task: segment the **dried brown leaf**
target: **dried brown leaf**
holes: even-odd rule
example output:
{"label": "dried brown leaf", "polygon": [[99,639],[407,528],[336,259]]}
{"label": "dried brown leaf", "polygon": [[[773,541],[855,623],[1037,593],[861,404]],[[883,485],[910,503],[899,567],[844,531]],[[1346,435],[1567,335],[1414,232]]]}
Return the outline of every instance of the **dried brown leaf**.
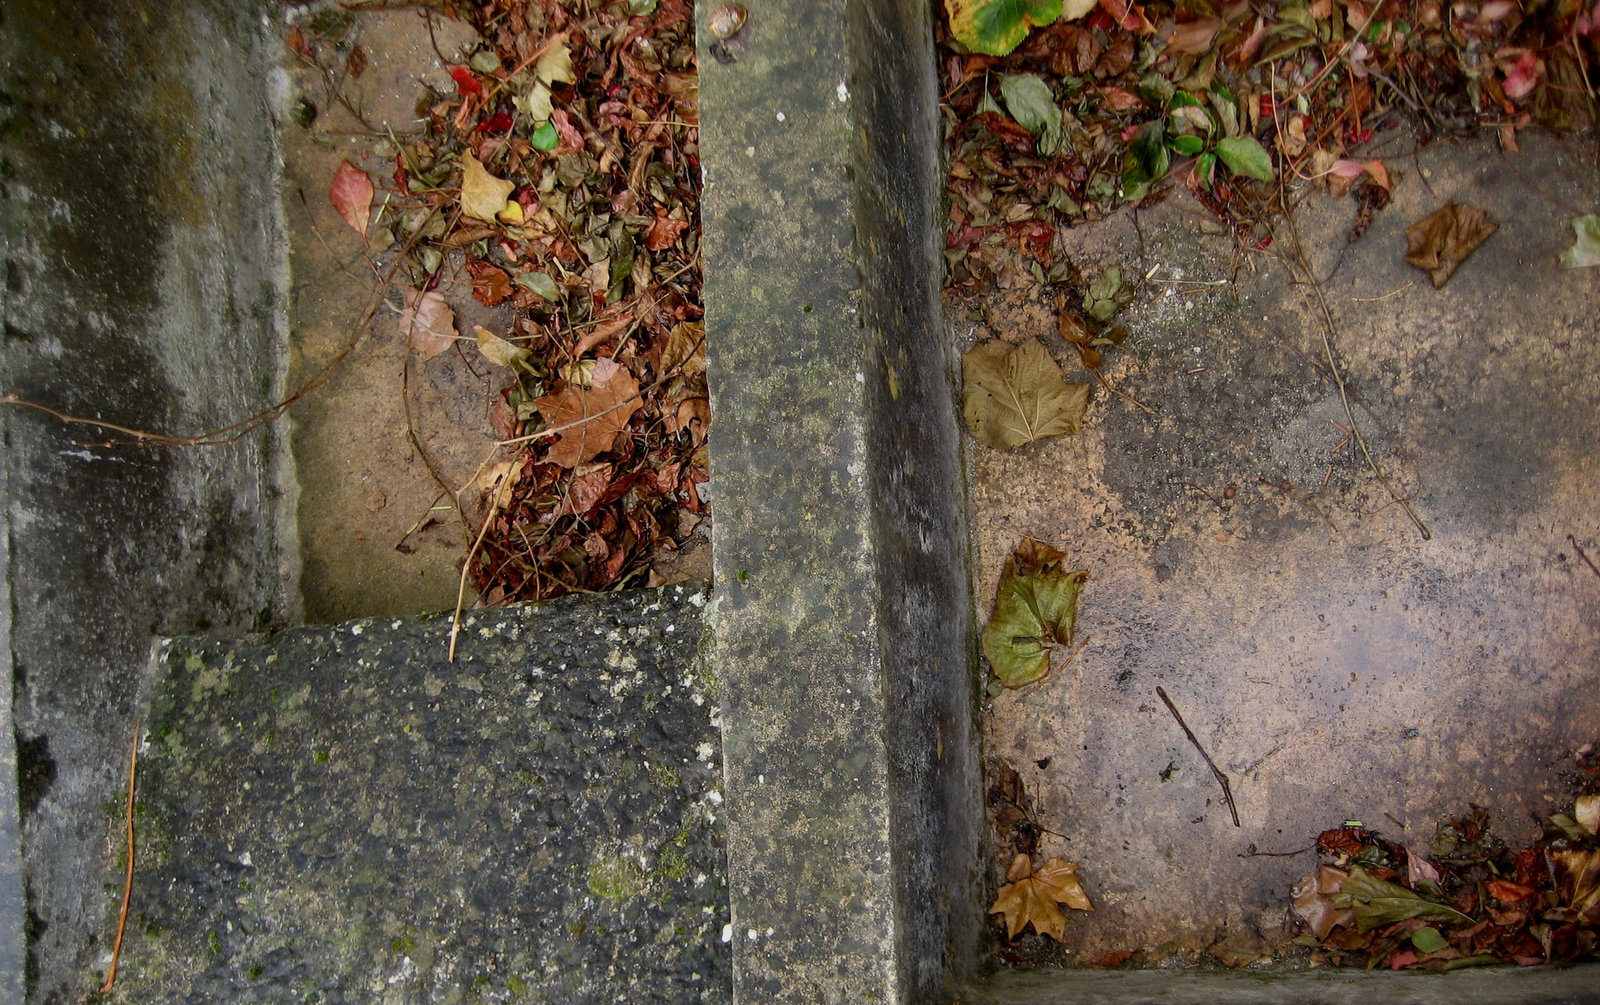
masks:
{"label": "dried brown leaf", "polygon": [[603,378],[597,365],[592,388],[584,388],[569,384],[556,393],[538,399],[535,404],[541,414],[552,427],[570,427],[557,435],[547,457],[550,462],[568,468],[574,468],[610,448],[639,406],[639,384],[626,369],[612,363],[611,371]]}
{"label": "dried brown leaf", "polygon": [[1030,922],[1036,931],[1060,941],[1065,937],[1066,916],[1057,905],[1064,904],[1075,909],[1089,911],[1094,909],[1077,874],[1078,866],[1058,857],[1049,860],[1036,872],[1028,855],[1018,854],[1013,860],[1006,877],[1010,882],[998,889],[996,900],[987,913],[1001,913],[1006,919],[1008,938],[1015,938]]}
{"label": "dried brown leaf", "polygon": [[1407,228],[1408,250],[1404,260],[1426,271],[1434,287],[1440,288],[1463,261],[1498,229],[1499,225],[1491,220],[1484,210],[1452,202]]}
{"label": "dried brown leaf", "polygon": [[1034,339],[1013,348],[1002,342],[979,343],[963,357],[963,414],[969,430],[984,445],[998,449],[1010,449],[1049,436],[1077,432],[1088,404],[1087,384],[1069,385],[1046,349]]}

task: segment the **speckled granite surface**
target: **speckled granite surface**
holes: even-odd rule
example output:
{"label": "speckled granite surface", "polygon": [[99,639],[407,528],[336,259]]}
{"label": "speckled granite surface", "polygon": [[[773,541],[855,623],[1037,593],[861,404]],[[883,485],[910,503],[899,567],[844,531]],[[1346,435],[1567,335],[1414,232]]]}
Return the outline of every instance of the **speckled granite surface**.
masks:
{"label": "speckled granite surface", "polygon": [[[696,589],[668,588],[469,614],[454,665],[444,661],[450,617],[382,618],[237,642],[178,640],[165,644],[154,662],[150,714],[139,766],[137,880],[115,999],[130,1002],[727,1001],[731,989],[719,793],[716,684],[699,660],[705,595]],[[121,805],[107,808],[109,832],[120,828]],[[106,881],[120,893],[120,864]]]}

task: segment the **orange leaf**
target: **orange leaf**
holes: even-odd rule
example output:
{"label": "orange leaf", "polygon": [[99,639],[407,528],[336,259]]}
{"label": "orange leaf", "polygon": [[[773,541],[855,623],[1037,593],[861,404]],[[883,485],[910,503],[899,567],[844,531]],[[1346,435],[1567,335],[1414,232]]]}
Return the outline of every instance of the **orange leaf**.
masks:
{"label": "orange leaf", "polygon": [[1081,910],[1093,910],[1092,906],[1077,874],[1077,866],[1060,858],[1050,859],[1035,873],[1029,855],[1017,854],[1007,872],[1007,879],[1012,881],[998,889],[996,900],[987,913],[1002,913],[1006,919],[1008,938],[1014,938],[1031,922],[1036,932],[1063,941],[1065,934],[1066,917],[1057,905],[1062,904]]}
{"label": "orange leaf", "polygon": [[608,449],[640,406],[637,381],[628,371],[609,360],[599,360],[595,366],[593,386],[587,389],[570,383],[558,392],[538,399],[534,405],[552,427],[570,427],[557,434],[547,458],[550,462],[568,468],[574,468]]}
{"label": "orange leaf", "polygon": [[347,161],[342,161],[333,178],[329,192],[331,202],[350,227],[364,236],[369,222],[371,204],[375,189],[367,174]]}

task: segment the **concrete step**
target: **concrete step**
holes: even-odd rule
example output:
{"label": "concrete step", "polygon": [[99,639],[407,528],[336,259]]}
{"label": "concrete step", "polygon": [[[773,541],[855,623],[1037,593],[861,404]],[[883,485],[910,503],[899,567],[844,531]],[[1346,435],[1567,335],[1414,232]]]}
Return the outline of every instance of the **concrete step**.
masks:
{"label": "concrete step", "polygon": [[[727,1001],[731,993],[715,680],[701,656],[706,596],[702,590],[671,588],[468,613],[454,664],[445,660],[451,617],[380,618],[238,641],[175,639],[159,645],[148,681],[149,716],[138,762],[136,879],[114,999],[129,1002]],[[121,828],[121,803],[106,806],[112,833]]]}

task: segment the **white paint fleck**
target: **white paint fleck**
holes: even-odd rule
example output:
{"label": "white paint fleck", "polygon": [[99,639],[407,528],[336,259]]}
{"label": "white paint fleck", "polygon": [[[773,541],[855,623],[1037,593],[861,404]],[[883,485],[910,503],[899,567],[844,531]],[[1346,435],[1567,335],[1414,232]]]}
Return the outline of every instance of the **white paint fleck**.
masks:
{"label": "white paint fleck", "polygon": [[696,754],[699,760],[709,762],[713,754],[714,750],[713,745],[708,742],[703,742],[698,745],[696,749]]}
{"label": "white paint fleck", "polygon": [[365,626],[362,624],[358,623],[352,625],[350,629],[352,635],[358,636],[363,634]]}
{"label": "white paint fleck", "polygon": [[726,943],[731,942],[733,935],[733,927],[731,923],[723,925],[721,936],[721,942]]}
{"label": "white paint fleck", "polygon": [[849,97],[849,92],[845,81],[840,81],[836,87],[837,100],[842,103],[848,101]]}
{"label": "white paint fleck", "polygon": [[776,114],[776,120],[779,122],[786,122],[786,116],[783,111],[778,111]]}
{"label": "white paint fleck", "polygon": [[747,940],[754,941],[759,938],[759,934],[756,929],[752,928],[746,930]]}
{"label": "white paint fleck", "polygon": [[753,158],[755,155],[755,147],[753,145],[745,147],[745,155],[750,158]]}

